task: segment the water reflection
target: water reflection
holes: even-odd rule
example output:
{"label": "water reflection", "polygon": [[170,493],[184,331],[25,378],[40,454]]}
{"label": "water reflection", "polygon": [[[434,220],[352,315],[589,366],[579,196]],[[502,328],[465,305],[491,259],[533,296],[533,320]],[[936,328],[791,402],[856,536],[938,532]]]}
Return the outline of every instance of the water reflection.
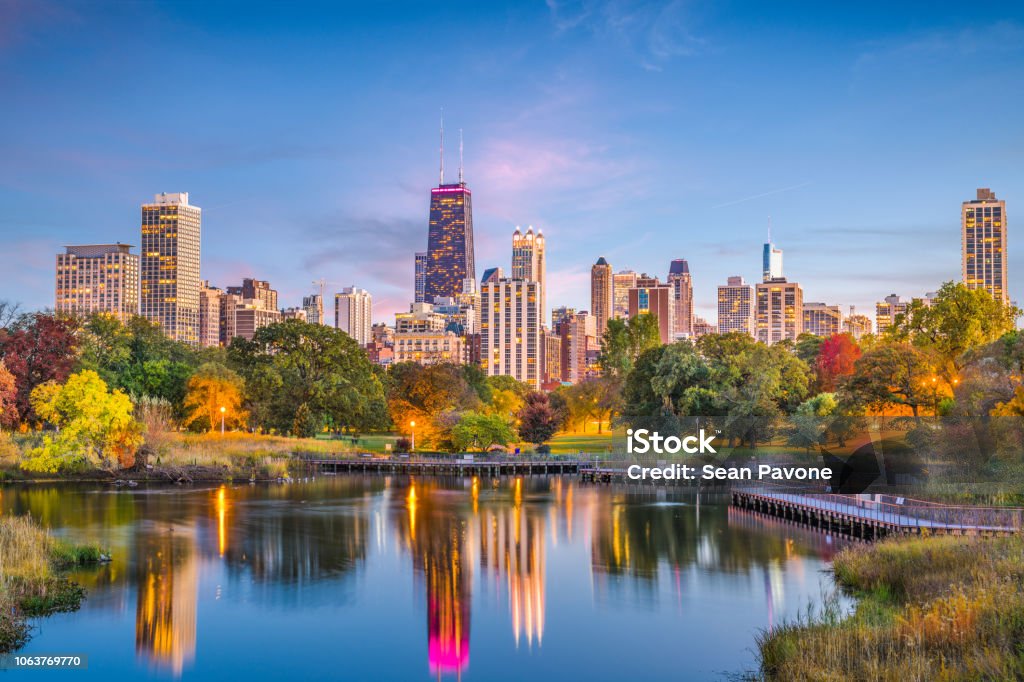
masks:
{"label": "water reflection", "polygon": [[[380,644],[373,633],[400,630],[403,614],[425,613],[427,622],[390,644],[392,652],[422,650],[418,671],[395,659],[393,669],[362,670],[374,678],[436,677],[468,675],[472,641],[476,673],[486,680],[522,666],[542,675],[570,662],[593,678],[613,677],[614,651],[595,651],[585,632],[592,627],[607,635],[622,635],[621,618],[635,611],[647,614],[632,627],[645,643],[672,642],[684,631],[710,662],[749,655],[753,630],[777,623],[817,594],[822,568],[839,547],[826,535],[729,507],[719,498],[579,485],[571,478],[458,479],[454,480],[339,476],[285,485],[111,491],[85,487],[8,487],[0,499],[3,513],[29,513],[60,534],[110,547],[113,563],[75,575],[91,592],[80,618],[130,619],[134,607],[134,649],[150,675],[219,679],[217,663],[227,657],[237,666],[253,657],[252,642],[275,629],[282,618],[308,617],[293,646],[328,651],[347,648],[355,661]],[[721,605],[722,616],[744,637],[740,643],[713,640],[693,616]],[[41,650],[76,650],[75,630],[62,642],[49,625],[29,646]],[[124,655],[123,643],[111,638],[93,643]],[[412,586],[412,603],[399,601],[400,583]],[[352,622],[364,623],[341,638],[336,628]],[[258,657],[257,677],[269,673],[267,657]],[[553,636],[556,650],[537,656]]]}

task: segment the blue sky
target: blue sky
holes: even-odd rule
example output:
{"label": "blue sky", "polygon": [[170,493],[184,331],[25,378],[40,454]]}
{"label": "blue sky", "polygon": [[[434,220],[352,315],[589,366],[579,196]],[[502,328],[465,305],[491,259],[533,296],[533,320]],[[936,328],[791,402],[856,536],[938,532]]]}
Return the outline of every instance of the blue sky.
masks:
{"label": "blue sky", "polygon": [[45,0],[0,0],[0,296],[32,308],[53,306],[53,256],[64,243],[138,242],[139,204],[158,192],[186,191],[203,210],[203,277],[222,287],[249,275],[271,280],[285,305],[296,305],[321,276],[332,291],[354,284],[375,294],[375,319],[388,321],[411,300],[413,251],[425,249],[430,186],[437,182],[438,112],[443,106],[448,134],[448,178],[456,176],[458,128],[465,131],[465,176],[474,194],[478,274],[491,265],[509,268],[511,232],[516,224],[540,226],[549,240],[548,304],[589,308],[589,268],[602,255],[615,267],[666,275],[671,258],[689,259],[699,314],[714,320],[715,288],[734,273],[756,281],[769,215],[789,278],[802,283],[806,300],[855,305],[865,313],[885,294],[919,295],[959,276],[959,204],[984,185],[1008,201],[1011,296],[1024,302],[1024,248],[1014,236],[1016,206],[1024,206],[1024,10],[1012,4],[960,3],[960,7],[882,3],[593,2],[433,3],[52,3]]}

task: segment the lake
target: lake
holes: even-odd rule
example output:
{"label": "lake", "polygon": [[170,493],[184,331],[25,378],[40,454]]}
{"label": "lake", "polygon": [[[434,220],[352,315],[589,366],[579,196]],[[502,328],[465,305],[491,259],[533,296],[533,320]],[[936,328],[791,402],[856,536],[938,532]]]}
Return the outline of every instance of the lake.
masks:
{"label": "lake", "polygon": [[290,483],[120,489],[103,486],[6,486],[0,492],[3,513],[29,514],[69,541],[99,543],[112,551],[112,563],[72,574],[90,590],[81,611],[42,619],[23,653],[88,654],[88,671],[35,671],[32,675],[100,679],[282,679],[325,680],[722,679],[756,668],[754,637],[759,630],[795,616],[832,589],[827,565],[843,540],[729,507],[722,495],[580,484],[574,476],[451,480],[376,476],[324,476]]}

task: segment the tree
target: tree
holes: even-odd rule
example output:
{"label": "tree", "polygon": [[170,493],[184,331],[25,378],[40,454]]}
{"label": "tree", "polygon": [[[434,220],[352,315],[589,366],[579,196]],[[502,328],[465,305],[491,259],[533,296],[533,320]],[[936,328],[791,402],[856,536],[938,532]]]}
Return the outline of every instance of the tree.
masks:
{"label": "tree", "polygon": [[0,429],[5,428],[13,428],[19,422],[19,414],[17,406],[17,389],[14,375],[7,369],[2,360],[0,360]]}
{"label": "tree", "polygon": [[838,403],[835,394],[826,392],[818,394],[800,404],[797,408],[791,421],[791,428],[787,440],[788,444],[806,448],[809,452],[812,447],[821,443],[832,421],[831,417],[837,409]]}
{"label": "tree", "polygon": [[490,398],[488,409],[490,413],[507,418],[513,418],[522,409],[526,396],[531,392],[528,385],[510,376],[497,375],[486,378],[490,389]]}
{"label": "tree", "polygon": [[514,433],[508,421],[499,416],[470,411],[461,415],[457,422],[451,429],[451,444],[454,452],[464,452],[471,448],[477,448],[484,451],[495,445],[505,446],[514,439]]}
{"label": "tree", "polygon": [[896,323],[887,332],[891,341],[908,341],[918,348],[935,355],[938,362],[937,371],[950,381],[957,377],[962,368],[967,351],[992,342],[1014,329],[1014,323],[1021,313],[1019,309],[994,297],[983,289],[970,289],[962,283],[946,282],[928,304],[916,299],[909,304],[906,314],[897,317]]}
{"label": "tree", "polygon": [[934,367],[926,355],[916,347],[906,343],[882,343],[870,350],[854,363],[854,373],[846,378],[841,387],[844,399],[855,405],[882,411],[889,407],[900,406],[907,408],[916,417],[921,406],[929,403],[933,399]]}
{"label": "tree", "polygon": [[821,337],[806,332],[801,334],[797,337],[794,349],[795,355],[810,367],[814,367],[817,361],[825,340]]}
{"label": "tree", "polygon": [[602,339],[602,349],[599,362],[605,375],[624,376],[630,371],[637,358],[646,351],[661,345],[661,340],[657,317],[653,315],[638,315],[627,320],[613,319],[608,320],[607,328]]}
{"label": "tree", "polygon": [[[415,422],[416,440],[419,445],[432,445],[438,447],[450,437],[450,430],[456,422],[459,414],[469,411],[481,411],[485,406],[480,397],[480,391],[470,383],[462,366],[449,363],[441,363],[425,366],[414,363],[398,363],[390,369],[390,382],[387,400],[391,416],[399,432],[403,434],[410,434],[412,430],[411,423]],[[491,394],[489,384],[486,393]]]}
{"label": "tree", "polygon": [[539,447],[551,439],[558,430],[560,421],[559,416],[552,407],[547,394],[540,392],[530,392],[525,399],[525,404],[518,414],[519,424],[518,430],[520,438]]}
{"label": "tree", "polygon": [[817,373],[819,388],[826,392],[835,390],[838,380],[853,373],[855,363],[863,353],[850,333],[834,334],[823,342],[814,365]]}
{"label": "tree", "polygon": [[134,465],[135,453],[142,441],[141,427],[132,415],[133,407],[128,397],[119,390],[111,391],[95,371],[87,370],[70,376],[64,385],[49,382],[36,387],[31,394],[32,406],[37,416],[59,428],[57,435],[45,435],[41,446],[30,450],[22,465],[26,470],[53,473],[85,463],[107,469],[126,468]]}
{"label": "tree", "polygon": [[244,382],[239,375],[225,366],[215,363],[205,363],[188,380],[184,405],[186,412],[186,424],[193,427],[213,431],[223,423],[227,427],[244,426],[247,416],[242,407],[244,388]]}
{"label": "tree", "polygon": [[35,313],[21,317],[7,329],[0,329],[0,358],[14,377],[17,387],[16,406],[21,419],[33,420],[36,416],[31,406],[30,395],[36,387],[49,381],[64,382],[71,372],[75,361],[76,343],[74,323],[71,319],[43,313]]}

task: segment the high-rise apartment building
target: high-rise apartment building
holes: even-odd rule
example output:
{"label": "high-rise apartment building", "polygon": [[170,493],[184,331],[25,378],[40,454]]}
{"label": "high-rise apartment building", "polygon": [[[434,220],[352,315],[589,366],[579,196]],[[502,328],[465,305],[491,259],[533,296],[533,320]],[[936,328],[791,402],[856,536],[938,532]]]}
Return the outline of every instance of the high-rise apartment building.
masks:
{"label": "high-rise apartment building", "polygon": [[597,327],[595,317],[586,311],[561,316],[553,329],[558,334],[560,342],[560,359],[561,381],[575,384],[582,381],[588,376],[588,351],[595,349],[597,345],[596,333]]}
{"label": "high-rise apartment building", "polygon": [[417,252],[414,256],[414,302],[425,302],[425,290],[427,266],[427,252]]}
{"label": "high-rise apartment building", "polygon": [[141,206],[140,310],[143,316],[159,324],[166,335],[172,339],[195,345],[199,345],[199,324],[201,209],[190,204],[188,193],[162,193],[155,196],[154,201]]}
{"label": "high-rise apartment building", "polygon": [[481,285],[481,309],[480,324],[481,346],[481,366],[489,376],[504,375],[511,376],[535,388],[539,388],[543,363],[541,341],[542,331],[540,301],[540,282],[509,278],[492,278]]}
{"label": "high-rise apartment building", "polygon": [[408,312],[395,313],[396,323],[395,330],[397,334],[408,333],[440,333],[445,331],[448,324],[448,319],[445,314],[435,310],[435,306],[428,303],[412,303]]}
{"label": "high-rise apartment building", "polygon": [[880,302],[876,303],[876,319],[875,324],[878,334],[881,335],[896,322],[897,317],[906,313],[910,302],[901,300],[900,296],[893,293]]}
{"label": "high-rise apartment building", "polygon": [[347,287],[335,296],[335,327],[349,335],[362,347],[371,342],[372,318],[372,297],[370,293],[363,289],[356,287]]}
{"label": "high-rise apartment building", "polygon": [[312,324],[322,325],[325,323],[324,316],[324,304],[322,294],[313,294],[308,296],[303,296],[302,306],[306,313],[306,321]]}
{"label": "high-rise apartment building", "polygon": [[668,278],[668,285],[672,288],[673,300],[673,338],[693,337],[694,310],[693,305],[693,286],[691,274],[686,259],[676,259],[671,262]]}
{"label": "high-rise apartment building", "polygon": [[802,331],[803,315],[803,293],[799,284],[789,282],[784,278],[776,278],[756,285],[756,336],[757,340],[770,345],[786,339],[795,341]]}
{"label": "high-rise apartment building", "polygon": [[55,311],[59,313],[82,314],[97,312],[109,313],[124,322],[133,316],[139,314],[139,256],[130,252],[132,246],[119,244],[65,246],[65,253],[56,255]]}
{"label": "high-rise apartment building", "polygon": [[269,282],[245,277],[241,286],[227,286],[227,293],[238,296],[242,299],[250,302],[255,306],[263,310],[278,310],[278,294],[276,290],[272,289]]}
{"label": "high-rise apartment building", "polygon": [[629,290],[637,286],[637,273],[631,270],[624,270],[614,274],[613,279],[613,317],[617,319],[626,319],[629,315]]}
{"label": "high-rise apartment building", "polygon": [[209,282],[205,280],[201,283],[200,294],[199,339],[199,345],[203,347],[215,347],[221,345],[221,322],[222,318],[221,307],[221,299],[225,292],[219,288],[210,286]]}
{"label": "high-rise apartment building", "polygon": [[[546,309],[546,243],[542,231],[534,232],[530,225],[524,235],[517,226],[513,234],[512,245],[511,278],[529,281],[537,281],[540,285],[540,309],[543,313]],[[542,326],[545,322],[542,318],[541,322]]]}
{"label": "high-rise apartment building", "polygon": [[543,350],[544,356],[544,363],[542,375],[542,383],[547,384],[562,383],[562,378],[561,359],[562,355],[561,346],[561,336],[556,329],[549,332],[545,332],[542,337]]}
{"label": "high-rise apartment building", "polygon": [[306,309],[299,307],[289,307],[280,311],[280,317],[281,321],[290,320],[297,320],[301,322],[307,322],[308,320]]}
{"label": "high-rise apartment building", "polygon": [[674,318],[674,303],[672,287],[657,283],[657,278],[649,278],[645,276],[638,278],[638,286],[629,290],[629,319],[648,314],[657,315],[660,339],[663,344],[670,344],[673,340]]}
{"label": "high-rise apartment building", "polygon": [[726,285],[718,287],[718,332],[724,334],[734,332],[740,332],[756,337],[755,329],[756,303],[754,287],[745,283],[742,276],[729,276]]}
{"label": "high-rise apartment building", "polygon": [[[271,288],[269,282],[249,278],[245,278],[241,286],[229,286],[220,297],[220,344],[227,346],[236,337],[251,341],[258,329],[281,321],[282,315],[277,307],[278,297],[277,291]],[[207,334],[212,333],[207,329]]]}
{"label": "high-rise apartment building", "polygon": [[870,318],[865,315],[856,313],[854,306],[850,306],[850,313],[845,319],[843,323],[843,331],[850,334],[856,341],[864,336],[872,333],[872,324]]}
{"label": "high-rise apartment building", "polygon": [[985,289],[995,298],[1004,302],[1008,302],[1007,265],[1007,222],[1005,201],[997,199],[994,192],[987,188],[978,188],[975,200],[963,202],[961,218],[962,226],[962,280],[969,289]]}
{"label": "high-rise apartment building", "polygon": [[842,311],[840,305],[829,305],[819,302],[804,302],[803,307],[803,332],[826,338],[841,332],[843,320]]}
{"label": "high-rise apartment building", "polygon": [[613,317],[614,293],[614,278],[611,266],[604,257],[600,257],[592,267],[591,272],[591,311],[595,320],[598,343],[602,343],[609,319]]}

